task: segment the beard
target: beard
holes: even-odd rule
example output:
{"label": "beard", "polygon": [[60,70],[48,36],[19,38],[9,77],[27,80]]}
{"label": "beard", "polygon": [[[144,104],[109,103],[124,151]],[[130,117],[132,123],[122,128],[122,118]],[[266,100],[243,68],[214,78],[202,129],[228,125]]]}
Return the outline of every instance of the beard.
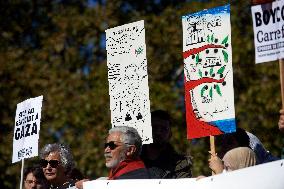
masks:
{"label": "beard", "polygon": [[110,169],[116,168],[120,162],[126,159],[125,151],[121,151],[121,152],[117,158],[113,158],[110,152],[109,153],[105,153],[104,155],[106,159],[108,158],[112,158],[111,159],[110,161],[105,163],[106,167]]}

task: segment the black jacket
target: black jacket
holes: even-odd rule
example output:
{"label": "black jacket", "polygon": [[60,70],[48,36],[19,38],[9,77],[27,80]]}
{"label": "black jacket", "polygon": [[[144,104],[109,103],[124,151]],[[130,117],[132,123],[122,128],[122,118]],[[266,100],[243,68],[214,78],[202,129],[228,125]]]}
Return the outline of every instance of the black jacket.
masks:
{"label": "black jacket", "polygon": [[150,179],[150,177],[147,169],[143,168],[139,169],[137,169],[133,171],[125,173],[126,174],[121,175],[115,179]]}
{"label": "black jacket", "polygon": [[167,145],[158,158],[154,160],[151,160],[147,158],[146,149],[145,151],[146,146],[144,145],[143,145],[141,158],[144,162],[146,167],[147,167],[151,178],[190,178],[192,177],[192,173],[191,169],[192,165],[191,157],[178,154],[169,143]]}

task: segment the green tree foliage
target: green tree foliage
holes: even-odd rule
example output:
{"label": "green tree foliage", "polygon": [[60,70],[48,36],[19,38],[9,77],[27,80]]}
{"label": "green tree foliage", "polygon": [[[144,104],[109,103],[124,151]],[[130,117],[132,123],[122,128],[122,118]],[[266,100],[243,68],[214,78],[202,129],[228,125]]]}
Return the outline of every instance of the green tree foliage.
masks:
{"label": "green tree foliage", "polygon": [[[23,100],[40,95],[44,95],[40,136],[40,147],[47,143],[64,142],[70,145],[73,151],[78,168],[88,177],[93,178],[106,175],[107,171],[104,165],[103,150],[103,145],[107,130],[111,127],[110,120],[106,58],[106,53],[104,45],[105,29],[139,20],[145,20],[149,80],[151,109],[167,109],[173,117],[173,134],[172,143],[178,151],[189,154],[194,157],[194,175],[210,174],[207,164],[209,145],[209,138],[195,139],[189,142],[186,138],[186,129],[184,105],[182,43],[182,31],[181,16],[186,14],[227,4],[226,0],[214,1],[175,1],[171,0],[155,1],[141,1],[123,0],[105,1],[101,0],[95,1],[72,0],[50,1],[15,0],[13,1],[1,1],[0,34],[0,76],[1,80],[0,89],[0,102],[2,109],[0,119],[0,147],[1,188],[15,188],[20,179],[20,163],[11,164],[13,134],[16,105]],[[256,134],[273,154],[279,156],[281,145],[281,137],[277,128],[278,112],[281,106],[278,62],[255,65],[252,24],[249,1],[231,1],[231,14],[234,78],[236,116],[238,121],[238,125]],[[26,159],[26,165],[34,163],[38,158]]]}

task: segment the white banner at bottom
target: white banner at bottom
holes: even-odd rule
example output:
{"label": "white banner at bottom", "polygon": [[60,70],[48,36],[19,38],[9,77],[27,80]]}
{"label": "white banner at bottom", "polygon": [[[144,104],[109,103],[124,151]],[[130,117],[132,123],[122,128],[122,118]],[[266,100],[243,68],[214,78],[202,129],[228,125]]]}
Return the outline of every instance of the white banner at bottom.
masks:
{"label": "white banner at bottom", "polygon": [[250,189],[254,188],[261,189],[284,189],[284,160],[279,160],[274,162],[263,164],[230,172],[208,177],[198,180],[194,178],[174,179],[140,179],[118,180],[95,180],[82,183],[84,189],[127,189],[171,189],[175,188],[182,189],[238,189]]}

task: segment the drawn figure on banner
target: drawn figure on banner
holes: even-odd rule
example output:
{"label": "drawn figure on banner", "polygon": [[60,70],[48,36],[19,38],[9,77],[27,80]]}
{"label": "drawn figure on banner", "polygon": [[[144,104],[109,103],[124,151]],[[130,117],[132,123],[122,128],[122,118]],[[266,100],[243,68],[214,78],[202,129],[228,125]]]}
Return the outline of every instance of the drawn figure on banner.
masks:
{"label": "drawn figure on banner", "polygon": [[204,35],[205,35],[204,32],[203,27],[204,29],[203,22],[203,21],[201,17],[197,16],[198,17],[188,17],[187,20],[188,24],[186,29],[189,35],[188,36],[186,40],[186,46],[187,46],[195,44],[199,44],[200,43],[205,42]]}
{"label": "drawn figure on banner", "polygon": [[[144,92],[139,90],[138,90],[143,82],[143,79],[147,77],[147,75],[142,75],[138,72],[142,73],[137,65],[133,64],[125,67],[124,86],[125,86],[128,93],[126,97],[125,106],[127,107],[126,110],[131,110],[126,114],[125,121],[129,121],[133,119],[144,121],[143,116],[146,109],[147,109],[145,101],[146,96]],[[147,61],[146,60],[142,62],[142,66],[143,66],[143,62]]]}
{"label": "drawn figure on banner", "polygon": [[144,135],[145,129],[141,126],[146,125],[151,125],[150,114],[150,107],[148,83],[147,67],[146,50],[144,25],[140,24],[138,25],[133,25],[110,29],[107,33],[107,52],[109,91],[110,89],[110,104],[112,124],[113,127],[118,126],[132,126],[138,131],[144,141],[149,140],[149,137],[146,137],[147,134]]}
{"label": "drawn figure on banner", "polygon": [[[187,115],[188,123],[201,130],[197,129],[193,135],[199,137],[209,135],[216,135],[234,129],[226,128],[227,124],[215,125],[211,123],[220,120],[232,113],[229,111],[231,104],[224,93],[230,90],[227,84],[227,80],[230,79],[230,84],[232,80],[231,76],[232,72],[232,68],[229,63],[230,56],[229,41],[230,33],[221,36],[219,31],[222,26],[221,17],[218,15],[194,16],[188,16],[186,19],[188,23],[186,30],[187,34],[185,39],[185,45],[189,49],[183,52],[184,62],[185,84],[185,94]],[[223,30],[222,33],[226,33]],[[192,48],[193,46],[197,48]]]}
{"label": "drawn figure on banner", "polygon": [[144,122],[144,117],[148,110],[147,104],[146,100],[147,94],[140,90],[139,89],[143,83],[147,76],[144,72],[143,76],[143,70],[145,71],[146,64],[144,64],[146,60],[145,60],[138,66],[135,64],[131,64],[125,67],[121,77],[114,85],[112,85],[111,91],[114,93],[115,105],[112,110],[118,113],[119,116],[113,117],[118,124],[123,122],[131,124],[135,124],[139,120]]}
{"label": "drawn figure on banner", "polygon": [[[228,54],[226,48],[227,44],[228,36],[223,40],[223,45],[222,43],[218,45],[218,39],[214,38],[214,34],[210,35],[212,36],[207,35],[207,42],[211,43],[211,47],[208,47],[197,53],[192,54],[191,57],[190,64],[185,66],[187,80],[194,80],[190,78],[196,79],[207,78],[216,79],[211,81],[204,81],[201,89],[199,89],[200,98],[202,98],[201,104],[197,105],[194,99],[193,92],[191,92],[191,96],[195,112],[196,112],[198,118],[203,118],[206,120],[210,120],[214,118],[214,114],[227,111],[228,109],[228,104],[222,95],[222,90],[226,85],[225,76],[228,71],[226,68],[226,64],[228,61]],[[202,112],[198,112],[197,106],[201,106],[205,104],[207,106],[206,111]],[[217,102],[223,101],[223,103],[214,103]],[[211,105],[214,104],[214,106]]]}

